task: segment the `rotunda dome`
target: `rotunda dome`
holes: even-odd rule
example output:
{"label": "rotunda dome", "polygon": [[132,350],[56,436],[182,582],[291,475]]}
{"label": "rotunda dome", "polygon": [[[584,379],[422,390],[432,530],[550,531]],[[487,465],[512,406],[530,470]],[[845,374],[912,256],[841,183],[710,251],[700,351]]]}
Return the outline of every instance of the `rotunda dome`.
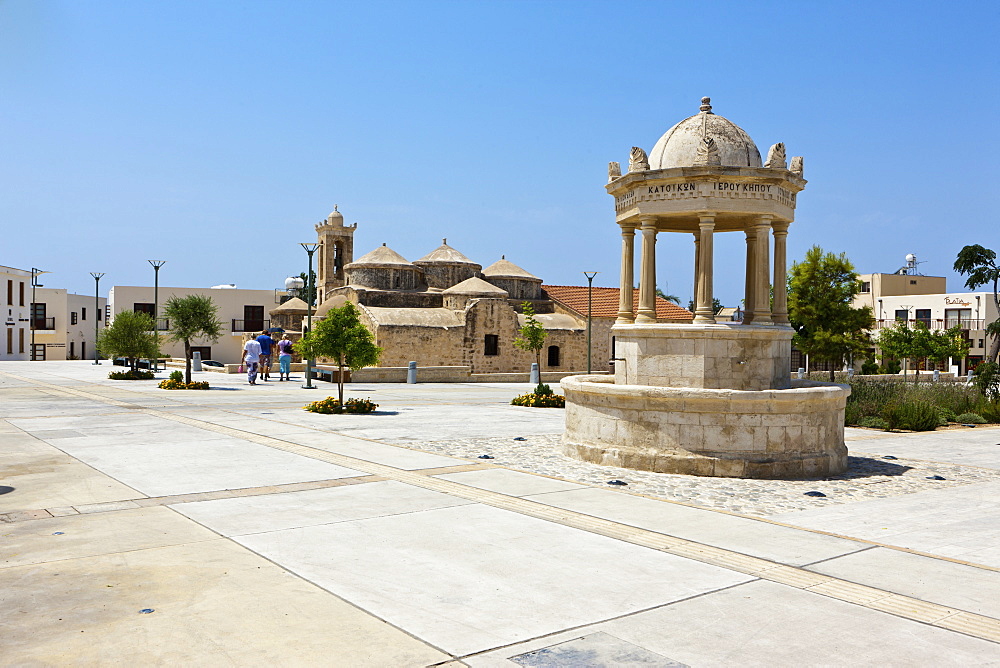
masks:
{"label": "rotunda dome", "polygon": [[748,134],[741,128],[724,117],[714,114],[711,110],[710,98],[702,98],[700,113],[680,121],[667,131],[656,143],[649,156],[650,169],[654,170],[705,164],[704,156],[699,157],[699,151],[703,149],[703,138],[713,139],[718,155],[718,164],[722,166],[749,167],[762,167],[762,162],[758,148]]}

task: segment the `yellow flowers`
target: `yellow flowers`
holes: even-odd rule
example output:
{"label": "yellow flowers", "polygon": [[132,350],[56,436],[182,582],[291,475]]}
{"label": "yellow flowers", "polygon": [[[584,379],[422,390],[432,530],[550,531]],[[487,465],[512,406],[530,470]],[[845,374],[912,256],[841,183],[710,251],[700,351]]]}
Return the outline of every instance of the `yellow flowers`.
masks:
{"label": "yellow flowers", "polygon": [[326,398],[303,406],[304,410],[311,412],[325,414],[333,414],[346,413],[361,414],[374,412],[378,405],[369,399],[360,399],[350,398],[341,406],[339,400],[333,397]]}
{"label": "yellow flowers", "polygon": [[178,390],[182,389],[197,390],[209,390],[209,383],[206,381],[186,383],[173,379],[167,379],[162,381],[158,385],[159,388],[167,390]]}
{"label": "yellow flowers", "polygon": [[530,407],[538,407],[543,408],[548,407],[561,408],[565,408],[565,400],[564,396],[556,394],[540,394],[534,392],[517,396],[511,401],[511,405]]}

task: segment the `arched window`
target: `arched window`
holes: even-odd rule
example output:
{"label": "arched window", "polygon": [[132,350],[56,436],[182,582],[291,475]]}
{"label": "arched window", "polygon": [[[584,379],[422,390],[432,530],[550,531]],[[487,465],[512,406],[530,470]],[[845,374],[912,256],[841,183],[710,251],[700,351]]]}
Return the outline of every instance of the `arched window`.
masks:
{"label": "arched window", "polygon": [[560,367],[560,350],[559,346],[552,345],[548,347],[547,363],[548,367]]}

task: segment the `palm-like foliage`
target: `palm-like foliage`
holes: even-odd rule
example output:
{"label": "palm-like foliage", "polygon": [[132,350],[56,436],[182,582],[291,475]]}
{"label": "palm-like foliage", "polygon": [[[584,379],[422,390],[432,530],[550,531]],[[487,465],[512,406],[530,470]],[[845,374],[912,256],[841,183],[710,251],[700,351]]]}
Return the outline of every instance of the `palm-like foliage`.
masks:
{"label": "palm-like foliage", "polygon": [[[968,276],[965,286],[972,291],[981,286],[992,284],[994,301],[999,314],[1000,312],[1000,294],[998,294],[998,282],[1000,282],[1000,266],[997,265],[995,252],[980,245],[976,244],[963,247],[959,252],[953,267],[958,273]],[[987,325],[986,330],[993,338],[989,354],[986,359],[987,362],[996,362],[1000,347],[1000,318]]]}

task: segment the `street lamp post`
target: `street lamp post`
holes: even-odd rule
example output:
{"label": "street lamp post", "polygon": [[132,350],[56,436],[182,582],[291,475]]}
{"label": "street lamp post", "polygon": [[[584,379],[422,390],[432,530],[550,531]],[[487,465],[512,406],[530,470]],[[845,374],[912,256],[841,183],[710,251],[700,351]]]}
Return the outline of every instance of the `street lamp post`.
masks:
{"label": "street lamp post", "polygon": [[592,370],[591,359],[592,316],[592,282],[594,278],[599,272],[583,272],[588,281],[588,301],[587,324],[587,373],[590,374]]}
{"label": "street lamp post", "polygon": [[[308,254],[308,271],[307,276],[308,282],[307,300],[307,329],[311,334],[312,326],[312,302],[315,289],[312,265],[313,259],[313,255],[320,245],[317,243],[299,243]],[[313,389],[312,380],[312,370],[315,360],[309,358],[306,362],[306,384],[301,387],[304,389]]]}
{"label": "street lamp post", "polygon": [[99,334],[99,329],[98,325],[100,309],[99,308],[99,279],[105,275],[103,272],[91,272],[91,276],[95,279],[95,299],[94,320],[95,324],[94,355],[94,365],[100,365],[98,349],[97,343]]}
{"label": "street lamp post", "polygon": [[31,285],[32,289],[30,321],[31,340],[30,342],[31,346],[30,361],[36,361],[35,344],[35,330],[37,326],[36,309],[35,305],[36,299],[35,287],[44,287],[37,282],[37,277],[42,274],[51,272],[31,268]]}
{"label": "street lamp post", "polygon": [[[156,337],[157,345],[157,357],[159,354],[159,336],[158,313],[158,273],[160,268],[167,262],[164,260],[147,260],[154,267],[154,312],[153,316],[154,324],[154,333]],[[153,370],[158,372],[158,356],[153,362]]]}

